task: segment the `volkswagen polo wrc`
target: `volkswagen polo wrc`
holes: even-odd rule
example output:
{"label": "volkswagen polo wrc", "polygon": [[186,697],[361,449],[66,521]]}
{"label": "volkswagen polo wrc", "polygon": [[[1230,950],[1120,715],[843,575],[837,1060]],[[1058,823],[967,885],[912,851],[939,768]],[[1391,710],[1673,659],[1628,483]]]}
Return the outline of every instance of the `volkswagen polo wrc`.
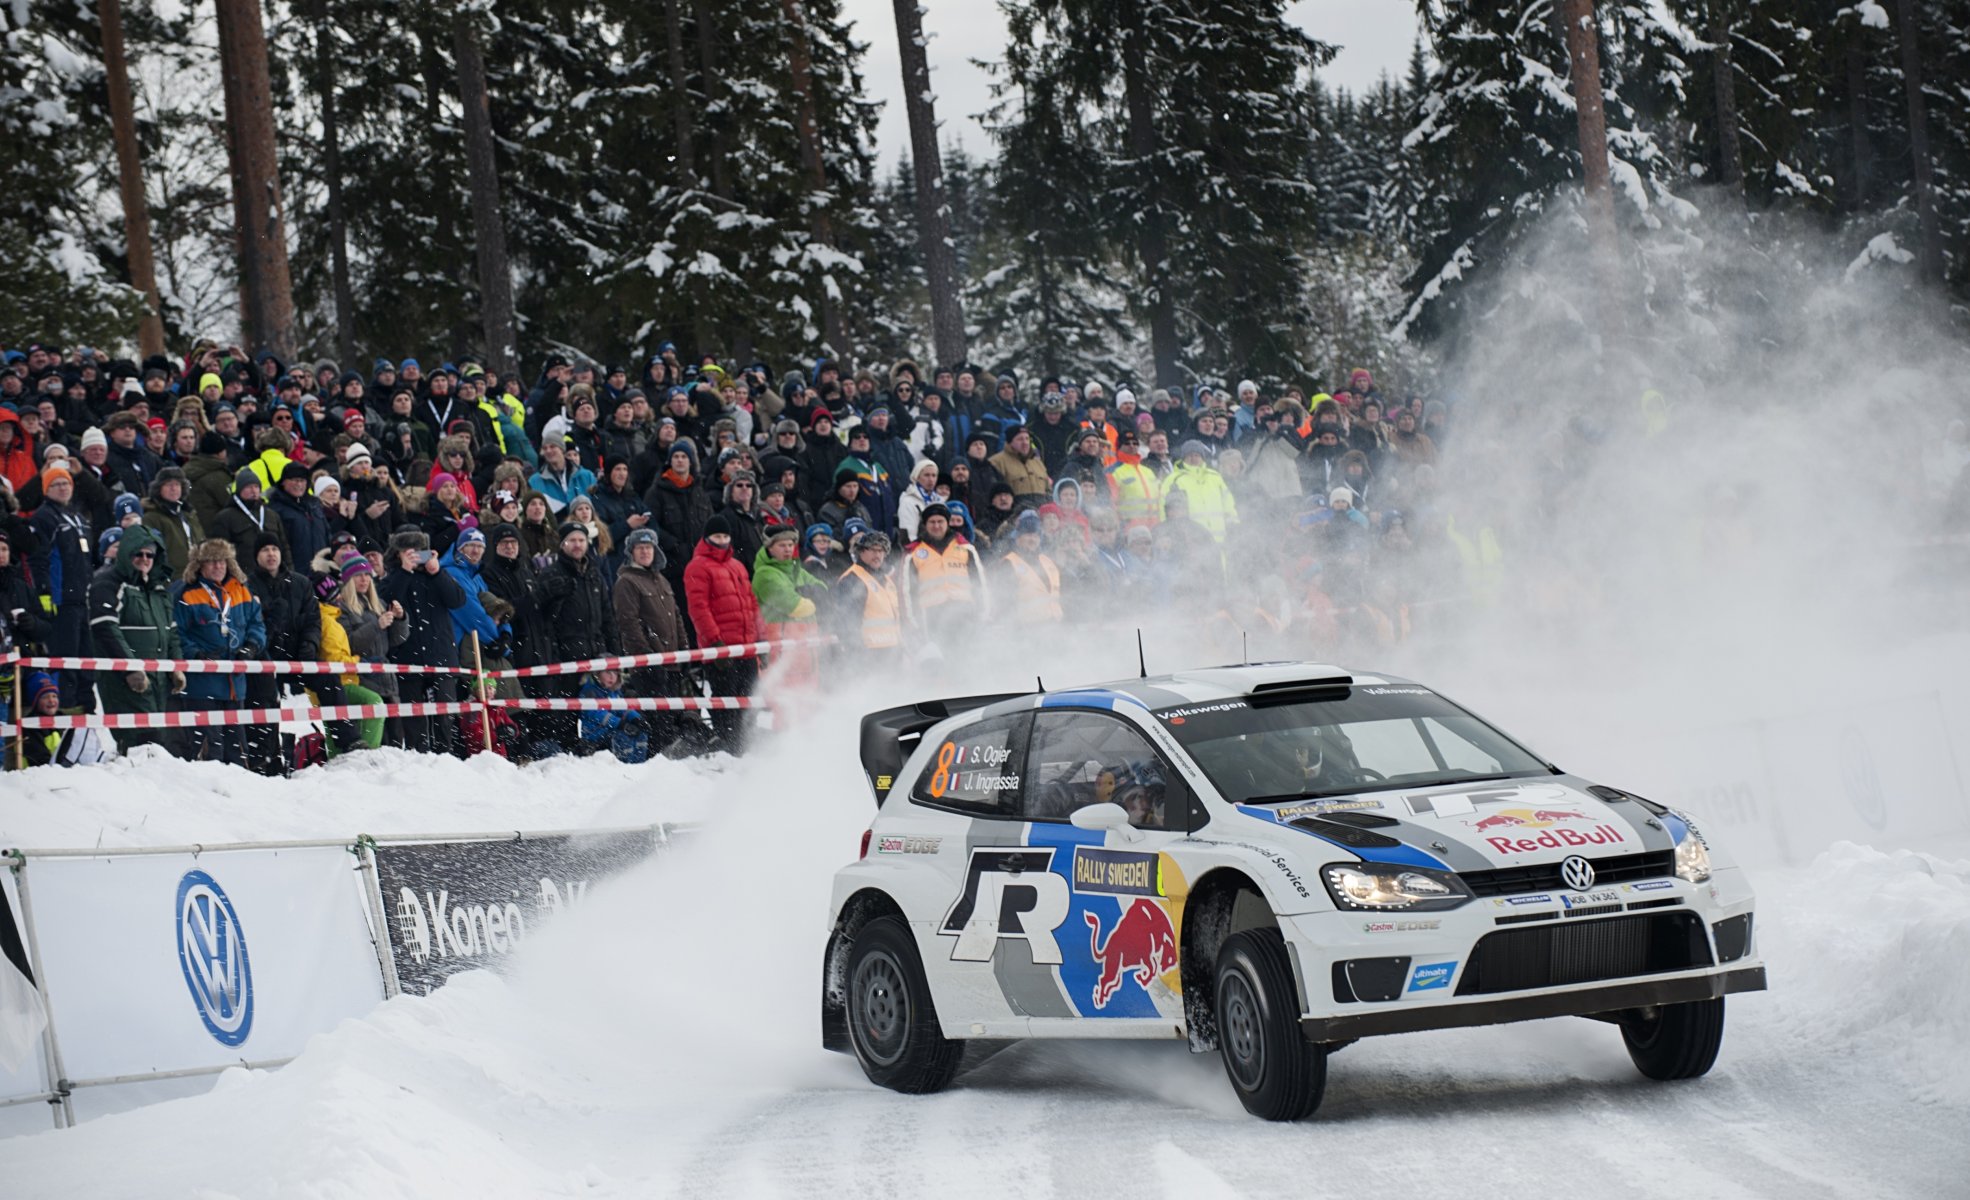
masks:
{"label": "volkswagen polo wrc", "polygon": [[966,1041],[1023,1038],[1186,1038],[1193,1051],[1217,1051],[1245,1108],[1264,1119],[1299,1119],[1319,1106],[1330,1052],[1363,1036],[1564,1016],[1589,1017],[1616,1025],[1638,1070],[1656,1080],[1690,1079],[1710,1070],[1722,1041],[1726,995],[1766,986],[1753,938],[1753,895],[1743,875],[1683,812],[1567,773],[1444,696],[1414,683],[1301,663],[1214,668],[1089,688],[932,701],[871,714],[861,724],[861,758],[879,806],[856,860],[834,879],[822,988],[823,1043],[854,1054],[872,1082],[907,1093],[939,1090],[956,1074]]}

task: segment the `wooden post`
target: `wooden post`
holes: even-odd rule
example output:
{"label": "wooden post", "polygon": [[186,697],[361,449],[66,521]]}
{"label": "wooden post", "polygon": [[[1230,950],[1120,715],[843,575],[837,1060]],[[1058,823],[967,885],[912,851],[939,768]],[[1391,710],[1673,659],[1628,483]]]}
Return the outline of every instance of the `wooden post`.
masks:
{"label": "wooden post", "polygon": [[[475,674],[471,683],[472,692],[476,695],[480,692],[480,679],[484,672],[480,639],[475,629],[471,634]],[[490,714],[491,706],[490,697],[478,695],[482,712],[482,730],[484,749],[490,753],[493,749]]]}
{"label": "wooden post", "polygon": [[18,771],[25,769],[25,744],[26,732],[24,721],[26,714],[23,709],[24,692],[23,687],[23,676],[20,658],[17,652],[12,669],[13,678],[12,707],[15,720],[16,734],[14,740],[14,769]]}

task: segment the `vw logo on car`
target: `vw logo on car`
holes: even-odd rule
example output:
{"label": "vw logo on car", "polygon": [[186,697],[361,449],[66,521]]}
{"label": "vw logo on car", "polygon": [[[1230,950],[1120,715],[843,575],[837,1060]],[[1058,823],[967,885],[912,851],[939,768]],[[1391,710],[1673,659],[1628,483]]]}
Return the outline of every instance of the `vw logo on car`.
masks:
{"label": "vw logo on car", "polygon": [[1583,857],[1575,855],[1563,859],[1561,866],[1562,881],[1571,889],[1582,891],[1590,889],[1595,881],[1595,872],[1590,862]]}
{"label": "vw logo on car", "polygon": [[243,1044],[252,1030],[253,994],[250,964],[245,937],[235,908],[217,881],[204,871],[194,869],[182,876],[177,890],[175,910],[179,959],[190,995],[208,1032],[221,1044],[231,1047]]}

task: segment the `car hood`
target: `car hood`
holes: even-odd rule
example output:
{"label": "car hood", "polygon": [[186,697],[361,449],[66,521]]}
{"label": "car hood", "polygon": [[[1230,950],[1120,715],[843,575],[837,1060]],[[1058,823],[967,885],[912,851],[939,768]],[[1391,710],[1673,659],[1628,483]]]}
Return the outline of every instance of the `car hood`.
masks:
{"label": "car hood", "polygon": [[1666,814],[1660,817],[1630,798],[1608,802],[1588,791],[1585,782],[1567,775],[1533,780],[1459,784],[1262,806],[1239,805],[1239,812],[1258,820],[1327,842],[1364,860],[1400,863],[1461,872],[1548,864],[1576,854],[1592,859],[1672,850],[1684,831],[1680,820]]}

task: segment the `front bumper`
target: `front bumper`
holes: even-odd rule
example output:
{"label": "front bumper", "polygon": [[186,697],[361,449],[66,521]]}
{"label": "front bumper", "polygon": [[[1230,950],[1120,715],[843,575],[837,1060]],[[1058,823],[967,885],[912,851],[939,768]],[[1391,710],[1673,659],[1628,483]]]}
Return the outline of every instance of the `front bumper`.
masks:
{"label": "front bumper", "polygon": [[1562,1016],[1588,1016],[1641,1007],[1714,999],[1732,993],[1766,989],[1766,969],[1761,965],[1696,976],[1632,979],[1569,990],[1445,1004],[1391,1006],[1327,1017],[1302,1017],[1301,1027],[1308,1040],[1322,1043],[1352,1040],[1367,1036],[1505,1023]]}
{"label": "front bumper", "polygon": [[1592,890],[1481,898],[1457,909],[1380,917],[1341,911],[1281,918],[1301,988],[1303,1029],[1311,1040],[1330,1042],[1381,1034],[1501,1023],[1570,1015],[1590,1016],[1646,1006],[1704,1000],[1765,987],[1765,971],[1755,946],[1754,899],[1740,872],[1728,869],[1704,886],[1675,879],[1651,879]]}

